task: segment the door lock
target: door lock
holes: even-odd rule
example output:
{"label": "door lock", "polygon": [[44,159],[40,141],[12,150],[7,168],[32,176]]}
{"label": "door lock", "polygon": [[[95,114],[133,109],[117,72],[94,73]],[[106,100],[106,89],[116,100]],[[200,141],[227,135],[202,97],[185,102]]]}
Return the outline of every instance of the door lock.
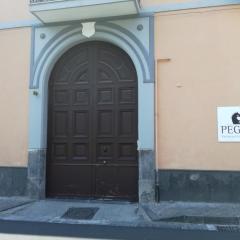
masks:
{"label": "door lock", "polygon": [[107,164],[107,161],[103,161],[103,164]]}
{"label": "door lock", "polygon": [[108,148],[106,147],[104,147],[103,152],[106,153],[108,152]]}

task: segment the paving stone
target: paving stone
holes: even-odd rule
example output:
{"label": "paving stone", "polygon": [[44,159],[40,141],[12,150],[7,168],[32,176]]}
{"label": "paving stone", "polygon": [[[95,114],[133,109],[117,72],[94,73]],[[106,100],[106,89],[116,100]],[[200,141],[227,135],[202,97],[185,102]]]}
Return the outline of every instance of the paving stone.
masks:
{"label": "paving stone", "polygon": [[17,207],[27,204],[33,201],[33,200],[26,198],[19,197],[15,197],[7,198],[1,197],[0,200],[0,212],[4,211]]}

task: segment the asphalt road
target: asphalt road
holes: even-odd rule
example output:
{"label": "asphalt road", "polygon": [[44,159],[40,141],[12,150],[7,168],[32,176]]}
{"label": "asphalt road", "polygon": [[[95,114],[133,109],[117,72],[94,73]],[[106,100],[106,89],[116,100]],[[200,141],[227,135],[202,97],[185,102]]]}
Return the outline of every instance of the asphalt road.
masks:
{"label": "asphalt road", "polygon": [[10,239],[18,240],[55,240],[86,239],[103,239],[142,240],[140,239],[147,240],[159,239],[166,240],[215,240],[225,240],[240,239],[240,233],[215,232],[207,231],[196,231],[174,230],[169,230],[157,228],[114,227],[106,226],[82,225],[56,224],[52,223],[40,223],[26,222],[4,221],[0,221],[0,240],[12,240]]}

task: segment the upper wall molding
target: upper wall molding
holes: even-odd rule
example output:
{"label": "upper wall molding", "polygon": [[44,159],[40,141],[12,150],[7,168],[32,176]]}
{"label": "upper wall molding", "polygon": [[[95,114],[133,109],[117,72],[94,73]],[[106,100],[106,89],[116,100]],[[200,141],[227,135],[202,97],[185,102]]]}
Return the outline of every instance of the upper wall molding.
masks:
{"label": "upper wall molding", "polygon": [[37,26],[41,25],[41,23],[36,19],[37,20],[32,19],[30,20],[26,20],[14,21],[4,22],[0,22],[0,30],[10,29],[17,28],[21,28]]}
{"label": "upper wall molding", "polygon": [[[172,11],[183,10],[201,8],[213,7],[224,6],[236,5],[240,5],[240,0],[196,0],[190,2],[188,1],[184,3],[169,3],[156,5],[149,7],[142,8],[140,11],[140,17],[142,16],[151,15],[158,12],[167,12]],[[4,22],[0,22],[0,30],[10,29],[15,28],[34,27],[39,26],[43,26],[43,22],[42,24],[38,19],[32,19],[26,20],[12,21]],[[126,16],[124,17],[119,17],[119,19],[128,17],[130,16]]]}
{"label": "upper wall molding", "polygon": [[194,1],[188,1],[184,3],[168,3],[156,5],[149,7],[143,8],[141,12],[142,14],[147,13],[167,12],[170,11],[183,10],[201,8],[212,7],[225,6],[232,5],[236,5],[240,4],[240,0],[198,0]]}

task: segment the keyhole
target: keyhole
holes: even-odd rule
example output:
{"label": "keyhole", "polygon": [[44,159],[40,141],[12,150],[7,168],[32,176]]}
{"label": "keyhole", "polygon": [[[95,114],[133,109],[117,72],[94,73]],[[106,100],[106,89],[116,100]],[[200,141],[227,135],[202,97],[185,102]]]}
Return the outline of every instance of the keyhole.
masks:
{"label": "keyhole", "polygon": [[108,153],[108,148],[106,147],[105,146],[103,150],[105,154],[107,151]]}

